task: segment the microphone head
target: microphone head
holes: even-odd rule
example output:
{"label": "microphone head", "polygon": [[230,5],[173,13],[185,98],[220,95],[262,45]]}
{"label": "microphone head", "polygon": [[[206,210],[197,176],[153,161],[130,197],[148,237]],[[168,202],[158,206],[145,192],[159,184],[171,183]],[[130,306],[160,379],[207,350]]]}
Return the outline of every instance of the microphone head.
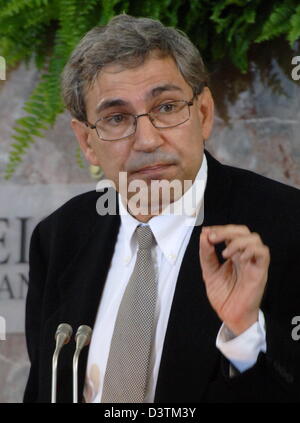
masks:
{"label": "microphone head", "polygon": [[55,335],[55,340],[57,340],[58,335],[62,334],[65,336],[65,340],[64,344],[67,344],[70,340],[73,332],[72,328],[69,324],[65,323],[61,323],[57,328]]}
{"label": "microphone head", "polygon": [[75,336],[75,340],[77,343],[77,340],[80,335],[84,335],[86,339],[85,345],[88,345],[90,341],[92,333],[92,328],[86,325],[80,325],[78,329]]}

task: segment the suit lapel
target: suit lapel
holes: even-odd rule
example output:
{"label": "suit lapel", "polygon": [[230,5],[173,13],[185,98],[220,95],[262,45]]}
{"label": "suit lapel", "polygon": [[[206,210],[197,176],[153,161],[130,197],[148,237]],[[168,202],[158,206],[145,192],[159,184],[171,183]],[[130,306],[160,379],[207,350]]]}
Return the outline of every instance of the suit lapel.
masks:
{"label": "suit lapel", "polygon": [[[183,261],[178,277],[165,338],[154,402],[200,402],[209,383],[219,366],[220,355],[215,346],[216,338],[221,322],[210,305],[207,298],[200,265],[199,254],[199,238],[202,226],[194,227]],[[204,200],[204,219],[203,226],[228,224],[229,196],[231,180],[224,167],[205,151],[208,163],[208,177]],[[221,243],[217,248],[219,259],[223,262],[221,254],[223,247]]]}

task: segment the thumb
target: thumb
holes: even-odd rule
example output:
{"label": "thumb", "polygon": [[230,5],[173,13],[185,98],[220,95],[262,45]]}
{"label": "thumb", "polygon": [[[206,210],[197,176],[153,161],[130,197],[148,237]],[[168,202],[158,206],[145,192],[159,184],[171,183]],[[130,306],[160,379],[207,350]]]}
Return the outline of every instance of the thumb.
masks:
{"label": "thumb", "polygon": [[199,253],[200,261],[204,278],[210,277],[213,274],[219,269],[221,265],[216,254],[214,245],[208,240],[209,231],[203,228],[200,236],[199,249]]}

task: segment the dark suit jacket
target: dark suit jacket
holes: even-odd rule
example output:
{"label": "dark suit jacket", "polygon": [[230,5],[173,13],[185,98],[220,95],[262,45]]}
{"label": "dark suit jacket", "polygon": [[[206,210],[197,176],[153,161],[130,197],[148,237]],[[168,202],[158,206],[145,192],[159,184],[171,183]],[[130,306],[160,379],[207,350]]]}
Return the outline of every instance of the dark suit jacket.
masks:
{"label": "dark suit jacket", "polygon": [[[292,339],[292,318],[300,314],[300,191],[251,172],[221,164],[205,151],[208,162],[208,178],[204,201],[205,210],[204,225],[242,224],[259,233],[264,243],[270,247],[271,260],[267,285],[261,307],[266,318],[267,352],[259,355],[257,362],[251,369],[232,378],[228,376],[228,362],[215,347],[216,338],[221,322],[210,305],[206,295],[199,259],[199,238],[201,226],[195,227],[185,253],[178,278],[165,338],[155,395],[155,402],[217,402],[300,401],[300,343]],[[93,327],[103,288],[112,257],[120,223],[120,216],[99,216],[96,211],[96,202],[100,194],[96,192],[89,192],[72,199],[37,225],[31,240],[29,285],[26,314],[26,334],[31,367],[24,398],[25,402],[49,402],[51,398],[51,365],[54,348],[54,334],[59,323],[66,322],[76,331],[79,325],[86,324]],[[58,369],[58,402],[72,402],[72,359],[75,344],[73,340],[61,351]],[[88,351],[87,346],[80,359],[79,372],[79,398],[82,398]],[[220,260],[224,244],[218,244],[217,249]]]}

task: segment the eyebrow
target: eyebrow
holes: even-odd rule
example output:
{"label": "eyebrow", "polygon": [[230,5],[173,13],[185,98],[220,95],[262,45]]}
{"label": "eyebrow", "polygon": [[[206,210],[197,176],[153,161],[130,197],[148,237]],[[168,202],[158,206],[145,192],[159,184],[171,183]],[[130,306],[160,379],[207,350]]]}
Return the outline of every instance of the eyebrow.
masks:
{"label": "eyebrow", "polygon": [[[96,113],[99,113],[104,110],[108,108],[119,106],[127,106],[131,103],[120,98],[114,98],[110,99],[107,99],[103,101],[100,102],[97,106],[95,110]],[[145,99],[154,98],[158,96],[162,93],[168,91],[178,91],[183,92],[183,90],[179,87],[175,85],[171,84],[166,84],[159,86],[155,87],[152,89],[145,95]]]}
{"label": "eyebrow", "polygon": [[178,91],[183,92],[183,90],[179,87],[175,85],[171,84],[166,84],[154,88],[148,93],[146,94],[146,98],[152,97],[152,98],[157,96],[166,91]]}

